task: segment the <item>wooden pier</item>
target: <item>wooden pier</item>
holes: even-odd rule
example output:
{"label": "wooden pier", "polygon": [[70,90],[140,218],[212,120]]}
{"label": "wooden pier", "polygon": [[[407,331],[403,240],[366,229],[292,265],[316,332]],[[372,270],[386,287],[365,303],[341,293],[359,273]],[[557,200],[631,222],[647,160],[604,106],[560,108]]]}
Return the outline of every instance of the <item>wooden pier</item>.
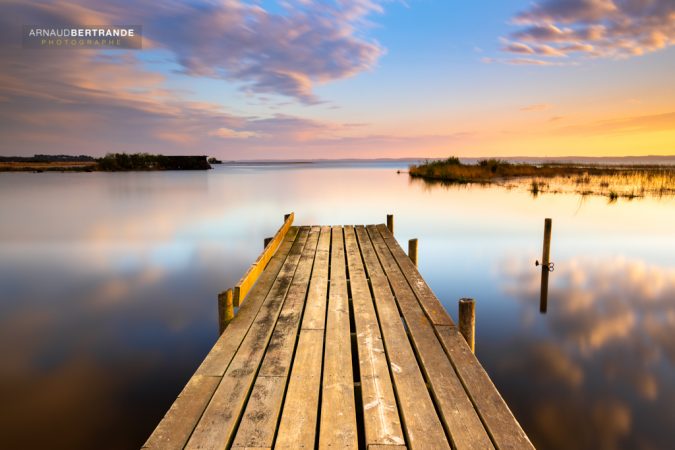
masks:
{"label": "wooden pier", "polygon": [[[229,321],[216,343],[143,447],[153,449],[204,448],[309,449],[318,448],[356,448],[379,450],[455,448],[466,449],[507,449],[534,448],[451,319],[386,225],[352,226],[292,226],[292,213],[255,263],[230,294],[221,296],[221,316]],[[232,320],[231,305],[240,307]]]}

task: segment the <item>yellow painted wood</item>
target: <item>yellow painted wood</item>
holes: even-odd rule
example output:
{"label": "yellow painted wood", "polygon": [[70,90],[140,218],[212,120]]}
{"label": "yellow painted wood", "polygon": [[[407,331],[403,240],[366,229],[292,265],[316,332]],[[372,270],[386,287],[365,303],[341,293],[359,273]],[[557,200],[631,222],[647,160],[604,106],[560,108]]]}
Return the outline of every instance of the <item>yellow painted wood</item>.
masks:
{"label": "yellow painted wood", "polygon": [[319,227],[313,227],[310,232],[300,260],[269,343],[250,398],[234,440],[234,447],[261,447],[272,446],[277,424],[281,409],[281,403],[290,369],[298,331],[319,237]]}
{"label": "yellow painted wood", "polygon": [[290,213],[285,219],[284,223],[275,235],[272,240],[265,248],[263,252],[247,271],[234,288],[234,296],[233,301],[235,307],[239,307],[247,295],[250,290],[256,282],[272,257],[281,244],[285,235],[292,225],[294,218],[294,213]]}
{"label": "yellow painted wood", "polygon": [[290,286],[308,236],[309,228],[302,227],[294,244],[286,260],[262,306],[242,343],[227,369],[220,384],[203,414],[185,448],[220,448],[230,445],[243,408],[246,402],[284,300]]}

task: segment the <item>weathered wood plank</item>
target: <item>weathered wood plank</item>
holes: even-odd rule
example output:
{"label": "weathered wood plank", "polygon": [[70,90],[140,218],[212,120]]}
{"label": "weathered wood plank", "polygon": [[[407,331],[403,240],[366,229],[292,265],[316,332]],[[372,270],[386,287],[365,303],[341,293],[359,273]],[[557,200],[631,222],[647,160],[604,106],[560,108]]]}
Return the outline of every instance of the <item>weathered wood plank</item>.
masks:
{"label": "weathered wood plank", "polygon": [[278,319],[258,376],[287,376],[290,369],[298,331],[300,324],[315,256],[318,242],[320,229],[314,226],[310,232],[297,269],[282,309]]}
{"label": "weathered wood plank", "polygon": [[459,380],[449,359],[437,337],[431,323],[428,319],[379,231],[380,227],[370,226],[367,229],[380,261],[390,283],[398,304],[411,336],[412,341],[422,369],[428,379],[435,402],[440,411],[440,417],[455,448],[493,448],[492,443],[462,384]]}
{"label": "weathered wood plank", "polygon": [[[302,313],[319,236],[319,227],[314,227],[310,232],[300,260],[265,354],[249,401],[235,436],[234,447],[272,447],[288,374],[291,364]],[[278,379],[270,382],[270,377]]]}
{"label": "weathered wood plank", "polygon": [[358,448],[352,365],[349,309],[342,227],[332,227],[332,234],[330,284],[325,341],[324,364],[319,448]]}
{"label": "weathered wood plank", "polygon": [[445,326],[436,326],[437,333],[459,376],[474,404],[497,448],[502,449],[533,449],[533,446],[487,374],[468,346],[465,340],[455,327]]}
{"label": "weathered wood plank", "polygon": [[253,447],[264,448],[272,448],[274,434],[277,425],[278,413],[281,407],[286,384],[286,377],[263,377],[259,376],[256,380],[235,438],[232,448],[249,448]]}
{"label": "weathered wood plank", "polygon": [[304,329],[300,331],[295,358],[289,382],[278,432],[274,448],[280,450],[311,449],[315,448],[321,377],[324,336],[324,330]]}
{"label": "weathered wood plank", "polygon": [[407,447],[404,445],[370,445],[366,448],[369,450],[405,450]]}
{"label": "weathered wood plank", "polygon": [[143,447],[147,449],[182,449],[211,397],[215,391],[221,379],[221,377],[194,375],[188,382]]}
{"label": "weathered wood plank", "polygon": [[302,329],[319,329],[323,330],[325,326],[328,283],[328,273],[331,239],[331,227],[323,226],[321,230],[312,273],[302,324]]}
{"label": "weathered wood plank", "polygon": [[359,362],[362,402],[364,422],[366,447],[376,444],[395,445],[405,445],[395,397],[379,326],[369,286],[367,281],[360,251],[353,227],[344,227],[345,243],[354,314]]}
{"label": "weathered wood plank", "polygon": [[283,264],[286,259],[298,232],[298,228],[292,227],[287,233],[281,246],[268,265],[268,269],[261,277],[249,296],[250,301],[243,305],[238,314],[218,340],[172,406],[167,412],[145,444],[146,448],[183,448],[216,389],[231,360],[251,325]]}
{"label": "weathered wood plank", "polygon": [[260,309],[284,263],[298,234],[298,227],[291,227],[286,236],[283,243],[268,265],[267,270],[263,273],[254,287],[249,293],[247,302],[242,305],[235,316],[197,370],[196,374],[202,375],[223,376],[231,360],[244,338]]}
{"label": "weathered wood plank", "polygon": [[309,233],[308,228],[302,227],[280,272],[241,345],[227,369],[222,380],[188,442],[187,448],[223,448],[230,445],[234,431],[251,388],[280,311],[299,261]]}
{"label": "weathered wood plank", "polygon": [[407,438],[406,442],[411,449],[450,448],[449,444],[420,370],[386,277],[383,271],[369,236],[364,227],[358,226],[356,231],[367,273],[370,278],[375,305],[381,328],[385,351],[389,361],[390,370],[399,407],[403,430]]}
{"label": "weathered wood plank", "polygon": [[263,252],[247,271],[234,288],[234,296],[233,301],[235,307],[239,307],[260,275],[263,271],[283,240],[285,235],[292,224],[294,219],[294,213],[290,213],[280,228],[270,242],[265,248]]}
{"label": "weathered wood plank", "polygon": [[377,227],[388,247],[413,290],[426,314],[434,325],[454,325],[454,323],[442,304],[434,294],[415,266],[412,260],[408,257],[384,224],[376,226]]}

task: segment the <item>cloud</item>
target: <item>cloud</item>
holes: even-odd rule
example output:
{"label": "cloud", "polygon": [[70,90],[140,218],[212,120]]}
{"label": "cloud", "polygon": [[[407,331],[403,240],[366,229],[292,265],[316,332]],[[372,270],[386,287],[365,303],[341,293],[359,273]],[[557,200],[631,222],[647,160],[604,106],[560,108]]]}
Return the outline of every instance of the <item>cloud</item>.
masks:
{"label": "cloud", "polygon": [[31,20],[17,23],[142,23],[144,33],[144,45],[169,51],[184,74],[239,82],[244,91],[259,94],[278,94],[294,98],[306,104],[320,103],[320,99],[312,92],[315,84],[342,79],[373,68],[385,50],[375,41],[366,36],[369,15],[383,12],[380,2],[375,0],[338,0],[323,2],[311,2],[303,0],[288,0],[280,3],[280,10],[273,12],[262,7],[259,3],[232,0],[217,2],[202,0],[188,3],[170,2],[157,3],[149,0],[114,2],[70,2],[64,10],[62,2],[56,0],[47,3],[24,5],[14,1],[3,7],[28,16]]}
{"label": "cloud", "polygon": [[657,51],[675,44],[675,2],[668,0],[545,0],[534,4],[528,9],[518,14],[512,19],[512,23],[522,28],[510,34],[507,44],[501,50],[510,53],[557,57],[625,58]]}
{"label": "cloud", "polygon": [[525,106],[520,108],[521,111],[528,112],[534,112],[545,111],[550,109],[554,106],[553,105],[546,103],[540,103],[536,104],[533,104]]}
{"label": "cloud", "polygon": [[581,125],[571,125],[557,129],[557,133],[568,134],[595,135],[600,134],[620,134],[650,131],[660,131],[675,130],[675,112],[670,112],[666,113],[616,118],[599,121],[594,123]]}

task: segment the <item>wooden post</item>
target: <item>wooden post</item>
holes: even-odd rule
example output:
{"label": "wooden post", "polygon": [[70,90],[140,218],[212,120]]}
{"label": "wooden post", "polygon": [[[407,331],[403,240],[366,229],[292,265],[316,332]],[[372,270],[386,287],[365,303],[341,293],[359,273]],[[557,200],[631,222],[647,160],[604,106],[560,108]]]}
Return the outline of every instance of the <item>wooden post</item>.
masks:
{"label": "wooden post", "polygon": [[410,239],[408,243],[408,255],[411,260],[415,265],[416,268],[418,265],[418,240],[419,239],[415,238],[414,239]]}
{"label": "wooden post", "polygon": [[394,218],[393,214],[388,214],[387,217],[387,227],[392,234],[393,236],[394,232]]}
{"label": "wooden post", "polygon": [[547,310],[548,284],[550,268],[549,269],[550,259],[550,245],[552,230],[552,219],[546,217],[545,221],[542,256],[542,268],[540,298],[540,313],[545,314]]}
{"label": "wooden post", "polygon": [[459,328],[460,332],[464,337],[472,352],[475,352],[475,300],[471,298],[463,298],[459,300]]}
{"label": "wooden post", "polygon": [[225,291],[218,294],[218,301],[219,323],[219,330],[220,334],[222,334],[230,321],[234,318],[233,293],[231,288]]}
{"label": "wooden post", "polygon": [[290,216],[290,212],[289,214],[285,214],[284,217],[284,224],[287,221]]}
{"label": "wooden post", "polygon": [[544,236],[543,243],[542,264],[542,268],[548,270],[549,261],[550,257],[550,246],[552,227],[552,219],[546,217],[545,221]]}
{"label": "wooden post", "polygon": [[264,248],[263,246],[264,250],[272,240],[274,238],[270,237],[269,237],[264,239]]}

